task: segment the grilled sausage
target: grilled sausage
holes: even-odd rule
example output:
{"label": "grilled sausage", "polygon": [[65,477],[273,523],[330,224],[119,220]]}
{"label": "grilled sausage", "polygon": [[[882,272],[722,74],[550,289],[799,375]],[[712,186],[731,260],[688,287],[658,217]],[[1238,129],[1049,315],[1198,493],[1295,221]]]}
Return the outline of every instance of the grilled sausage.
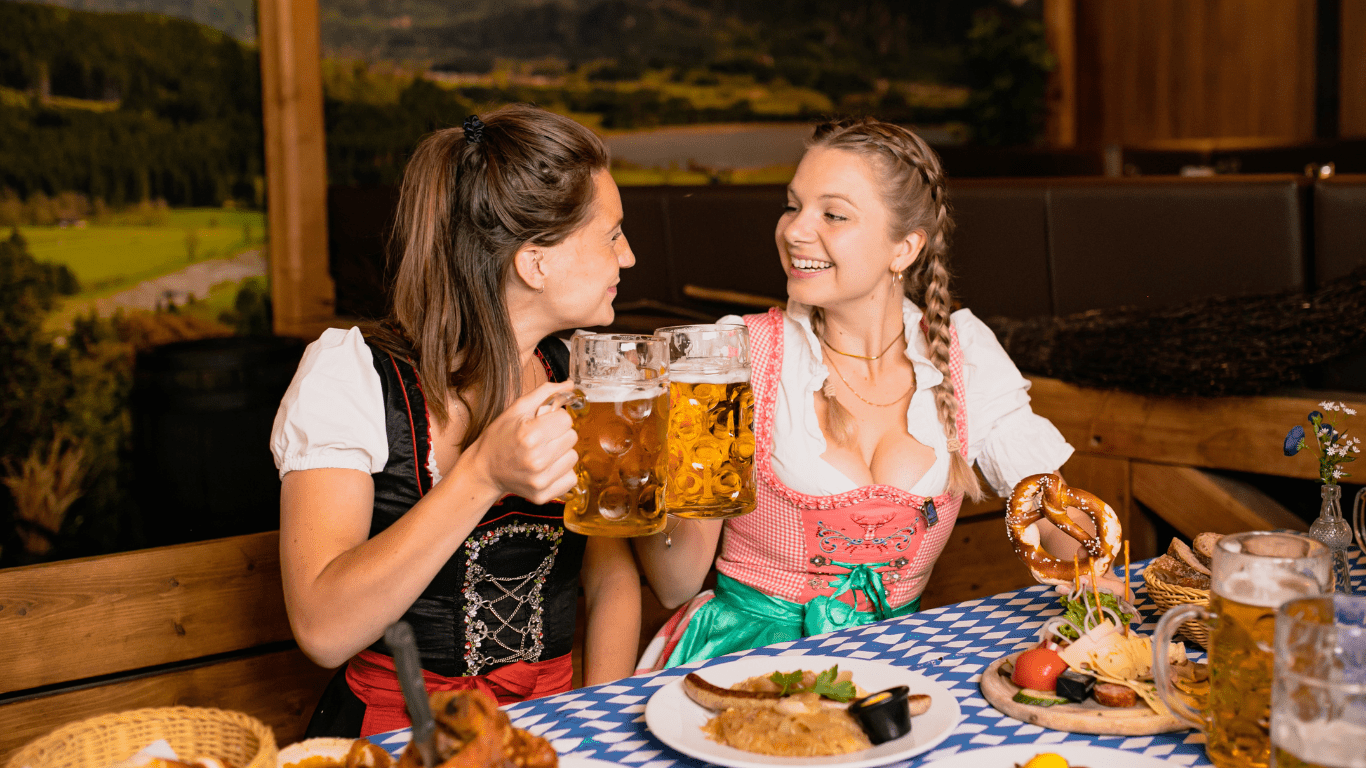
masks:
{"label": "grilled sausage", "polygon": [[689,673],[684,680],[684,691],[697,704],[707,709],[719,711],[727,709],[746,709],[768,707],[783,698],[777,692],[762,692],[740,691],[720,687],[707,682],[695,673]]}
{"label": "grilled sausage", "polygon": [[913,694],[908,697],[908,702],[909,712],[912,717],[921,715],[928,711],[931,705],[931,696],[924,694]]}
{"label": "grilled sausage", "polygon": [[1102,706],[1121,708],[1134,706],[1137,702],[1137,693],[1132,689],[1126,686],[1112,683],[1098,683],[1093,690],[1093,696]]}

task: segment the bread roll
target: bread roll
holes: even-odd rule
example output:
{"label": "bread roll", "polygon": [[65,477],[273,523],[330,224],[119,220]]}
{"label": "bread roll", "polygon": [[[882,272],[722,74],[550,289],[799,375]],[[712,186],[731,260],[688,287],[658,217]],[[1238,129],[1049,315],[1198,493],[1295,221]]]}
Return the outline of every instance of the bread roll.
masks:
{"label": "bread roll", "polygon": [[1146,570],[1145,574],[1155,574],[1164,582],[1193,589],[1208,590],[1211,583],[1210,576],[1197,571],[1182,561],[1169,555],[1165,554],[1157,558]]}
{"label": "bread roll", "polygon": [[1224,534],[1210,532],[1204,532],[1197,535],[1192,542],[1191,548],[1195,556],[1207,569],[1212,567],[1212,559],[1215,547]]}
{"label": "bread roll", "polygon": [[1186,543],[1177,538],[1173,538],[1166,553],[1179,560],[1194,570],[1207,576],[1211,573],[1209,567],[1198,559]]}

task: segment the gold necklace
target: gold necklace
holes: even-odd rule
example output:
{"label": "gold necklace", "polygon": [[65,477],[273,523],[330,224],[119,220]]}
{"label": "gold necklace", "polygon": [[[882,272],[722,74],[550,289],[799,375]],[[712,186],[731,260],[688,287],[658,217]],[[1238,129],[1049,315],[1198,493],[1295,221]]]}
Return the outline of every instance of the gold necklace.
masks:
{"label": "gold necklace", "polygon": [[905,328],[903,324],[902,332],[894,337],[884,350],[877,355],[873,356],[866,356],[844,352],[834,348],[823,338],[820,339],[823,344],[832,351],[838,354],[845,356],[869,361],[873,361],[877,360],[888,352],[895,344],[898,340],[904,337]]}
{"label": "gold necklace", "polygon": [[[839,369],[834,364],[832,359],[828,363],[828,367],[834,370],[837,375],[849,391],[857,398],[870,406],[879,407],[886,407],[898,404],[915,388],[915,382],[913,378],[906,392],[893,401],[885,403],[875,403],[859,395],[843,376]],[[829,347],[823,340],[822,343]]]}

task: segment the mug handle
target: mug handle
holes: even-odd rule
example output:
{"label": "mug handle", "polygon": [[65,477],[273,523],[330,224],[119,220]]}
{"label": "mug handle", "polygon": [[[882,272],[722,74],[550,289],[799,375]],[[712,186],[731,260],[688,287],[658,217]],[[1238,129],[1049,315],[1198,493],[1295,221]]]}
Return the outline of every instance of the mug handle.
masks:
{"label": "mug handle", "polygon": [[1179,718],[1199,730],[1207,730],[1208,724],[1203,714],[1193,709],[1178,695],[1173,685],[1168,650],[1175,632],[1187,621],[1193,619],[1208,620],[1210,613],[1203,605],[1184,604],[1168,610],[1157,624],[1152,641],[1152,665],[1156,692],[1165,705]]}
{"label": "mug handle", "polygon": [[540,416],[561,407],[566,407],[576,411],[584,405],[584,396],[576,389],[569,392],[560,392],[547,399],[542,405],[537,408],[535,415]]}

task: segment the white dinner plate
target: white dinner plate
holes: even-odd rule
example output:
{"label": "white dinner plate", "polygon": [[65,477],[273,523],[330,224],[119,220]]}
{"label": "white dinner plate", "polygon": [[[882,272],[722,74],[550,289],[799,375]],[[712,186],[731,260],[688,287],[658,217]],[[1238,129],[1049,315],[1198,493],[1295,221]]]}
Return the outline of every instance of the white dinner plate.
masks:
{"label": "white dinner plate", "polygon": [[866,768],[905,759],[933,748],[951,734],[962,716],[957,700],[945,686],[915,671],[878,662],[852,658],[792,655],[788,656],[755,656],[701,669],[673,670],[677,672],[696,672],[709,683],[726,687],[751,677],[800,668],[820,672],[836,665],[853,673],[853,682],[871,692],[907,684],[912,694],[929,694],[932,700],[929,712],[912,719],[912,733],[859,752],[821,757],[777,757],[748,752],[720,744],[707,738],[702,729],[714,713],[694,703],[684,691],[682,677],[660,688],[647,703],[645,714],[647,727],[660,740],[677,751],[700,760],[732,768],[767,768],[771,766],[817,766],[838,765],[842,768]]}
{"label": "white dinner plate", "polygon": [[1072,768],[1169,768],[1176,764],[1162,759],[1128,751],[1079,743],[1050,744],[1036,743],[1007,745],[976,749],[967,749],[950,756],[926,763],[925,768],[1014,768],[1017,764],[1022,765],[1037,754],[1050,752],[1064,757]]}

